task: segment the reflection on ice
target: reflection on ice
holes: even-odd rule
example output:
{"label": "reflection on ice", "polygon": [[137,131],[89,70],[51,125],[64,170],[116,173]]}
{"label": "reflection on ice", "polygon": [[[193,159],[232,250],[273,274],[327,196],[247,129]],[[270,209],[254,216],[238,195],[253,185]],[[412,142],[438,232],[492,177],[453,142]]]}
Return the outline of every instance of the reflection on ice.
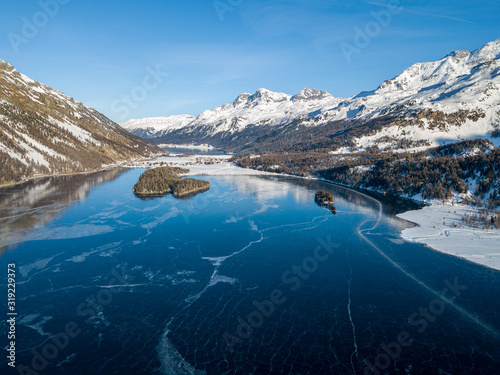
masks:
{"label": "reflection on ice", "polygon": [[236,223],[239,221],[258,215],[264,213],[270,209],[276,209],[280,207],[277,205],[269,205],[263,204],[259,209],[247,215],[243,216],[236,216],[232,215],[223,223],[227,224],[232,223]]}
{"label": "reflection on ice", "polygon": [[[4,189],[0,189],[0,250],[20,242],[28,231],[43,227],[63,211],[76,201],[86,199],[89,192],[93,187],[108,181],[114,180],[122,174],[124,170],[120,169],[115,169],[88,175],[79,175],[60,177],[53,177],[30,181],[22,185]],[[36,239],[48,238],[42,234]],[[73,236],[59,238],[77,238]]]}
{"label": "reflection on ice", "polygon": [[246,178],[241,178],[241,176],[218,176],[221,180],[229,182],[234,187],[242,194],[246,194],[250,192],[256,197],[256,201],[260,203],[265,203],[276,199],[283,198],[291,194],[295,199],[296,202],[306,202],[314,198],[314,193],[295,185],[287,183],[279,183],[275,177],[261,176],[253,176]]}
{"label": "reflection on ice", "polygon": [[[279,208],[275,205],[267,205],[272,201],[289,196],[293,198],[296,203],[304,203],[313,202],[315,193],[319,189],[325,189],[324,182],[311,179],[306,179],[281,176],[256,175],[243,178],[240,176],[218,176],[219,179],[228,183],[243,195],[250,193],[254,196],[256,201],[262,204],[262,209],[273,208]],[[364,197],[360,193],[332,184],[328,184],[327,190],[333,193],[335,198],[335,203],[348,203],[355,204],[357,212],[374,213],[378,213],[378,206],[374,205],[373,201]],[[229,220],[238,219],[237,217]]]}

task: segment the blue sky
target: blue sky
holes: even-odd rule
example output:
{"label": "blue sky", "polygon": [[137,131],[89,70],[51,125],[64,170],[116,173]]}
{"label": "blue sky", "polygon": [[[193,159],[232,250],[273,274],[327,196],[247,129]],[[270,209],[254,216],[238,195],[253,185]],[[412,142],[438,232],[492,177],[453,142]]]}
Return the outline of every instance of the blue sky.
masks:
{"label": "blue sky", "polygon": [[[18,70],[34,79],[49,85],[100,111],[115,121],[122,122],[130,118],[184,114],[198,115],[202,111],[231,101],[243,92],[253,92],[262,87],[272,90],[294,94],[306,87],[321,89],[340,97],[351,96],[361,91],[374,89],[386,79],[393,77],[415,62],[436,60],[456,49],[475,49],[490,41],[500,38],[500,6],[498,1],[464,0],[448,1],[406,0],[340,1],[285,0],[159,1],[117,0],[95,1],[71,0],[44,0],[40,1],[2,1],[0,7],[0,58],[14,65]],[[359,32],[368,33],[368,37],[361,37]]]}

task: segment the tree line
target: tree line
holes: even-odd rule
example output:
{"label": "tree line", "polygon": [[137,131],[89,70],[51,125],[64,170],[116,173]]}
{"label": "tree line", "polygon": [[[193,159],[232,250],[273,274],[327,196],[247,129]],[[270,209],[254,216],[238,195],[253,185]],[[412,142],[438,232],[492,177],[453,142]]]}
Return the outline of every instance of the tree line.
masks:
{"label": "tree line", "polygon": [[481,139],[451,144],[415,153],[388,153],[373,149],[360,153],[335,155],[311,152],[277,153],[268,152],[261,155],[238,155],[233,159],[240,167],[304,176],[322,177],[331,181],[359,188],[366,188],[402,196],[414,196],[419,194],[428,199],[435,198],[445,200],[457,193],[468,199],[468,203],[492,208],[500,206],[500,148],[495,148],[491,142]]}

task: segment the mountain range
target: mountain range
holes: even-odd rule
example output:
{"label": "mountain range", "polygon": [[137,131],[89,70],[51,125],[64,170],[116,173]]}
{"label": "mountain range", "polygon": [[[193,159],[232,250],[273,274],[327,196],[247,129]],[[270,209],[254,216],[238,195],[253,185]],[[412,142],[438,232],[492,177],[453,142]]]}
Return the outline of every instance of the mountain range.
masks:
{"label": "mountain range", "polygon": [[123,128],[134,134],[159,144],[164,143],[207,143],[227,150],[243,152],[317,150],[339,153],[361,152],[374,147],[387,151],[417,151],[456,141],[479,138],[494,140],[500,126],[500,38],[472,52],[464,50],[454,51],[437,61],[414,64],[395,77],[384,81],[377,89],[346,98],[335,97],[328,92],[311,89],[304,89],[294,96],[262,89],[254,93],[242,93],[232,102],[204,112],[198,116],[182,115],[131,120],[121,124]]}
{"label": "mountain range", "polygon": [[161,153],[161,149],[128,132],[99,112],[48,86],[35,81],[17,71],[12,65],[0,60],[0,185],[18,182],[33,177],[58,173],[68,173],[83,172],[102,168],[108,165]]}
{"label": "mountain range", "polygon": [[313,175],[348,185],[415,197],[445,198],[458,194],[475,202],[487,201],[490,207],[500,206],[500,38],[472,52],[454,51],[438,61],[414,64],[394,78],[383,82],[377,89],[346,98],[338,98],[324,91],[304,89],[294,96],[264,89],[239,95],[233,102],[206,111],[196,117],[187,115],[131,120],[119,126],[95,110],[54,89],[28,78],[6,62],[0,61],[0,185],[22,181],[35,176],[90,171],[163,152],[161,148],[152,144],[208,144],[237,153],[233,160],[242,167],[306,176]]}

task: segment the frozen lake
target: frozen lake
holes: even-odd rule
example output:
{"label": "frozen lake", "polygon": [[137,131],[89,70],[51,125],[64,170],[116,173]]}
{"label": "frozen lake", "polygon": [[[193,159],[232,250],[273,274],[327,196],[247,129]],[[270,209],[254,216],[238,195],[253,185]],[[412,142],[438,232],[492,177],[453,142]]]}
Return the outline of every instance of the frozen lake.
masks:
{"label": "frozen lake", "polygon": [[[202,176],[212,184],[209,191],[181,201],[171,196],[143,201],[132,194],[132,188],[143,169],[109,171],[92,175],[43,180],[0,192],[0,268],[7,271],[7,264],[17,264],[17,370],[51,374],[302,374],[492,374],[500,368],[499,336],[500,300],[500,273],[401,239],[400,232],[408,224],[394,216],[402,207],[380,203],[366,195],[322,182],[272,176]],[[333,192],[337,214],[316,205],[313,197],[318,189]],[[1,302],[3,311],[8,311],[5,297]],[[1,335],[5,339],[7,326],[3,323]],[[6,271],[2,273],[2,284],[6,286]],[[7,369],[5,355],[0,362]]]}

